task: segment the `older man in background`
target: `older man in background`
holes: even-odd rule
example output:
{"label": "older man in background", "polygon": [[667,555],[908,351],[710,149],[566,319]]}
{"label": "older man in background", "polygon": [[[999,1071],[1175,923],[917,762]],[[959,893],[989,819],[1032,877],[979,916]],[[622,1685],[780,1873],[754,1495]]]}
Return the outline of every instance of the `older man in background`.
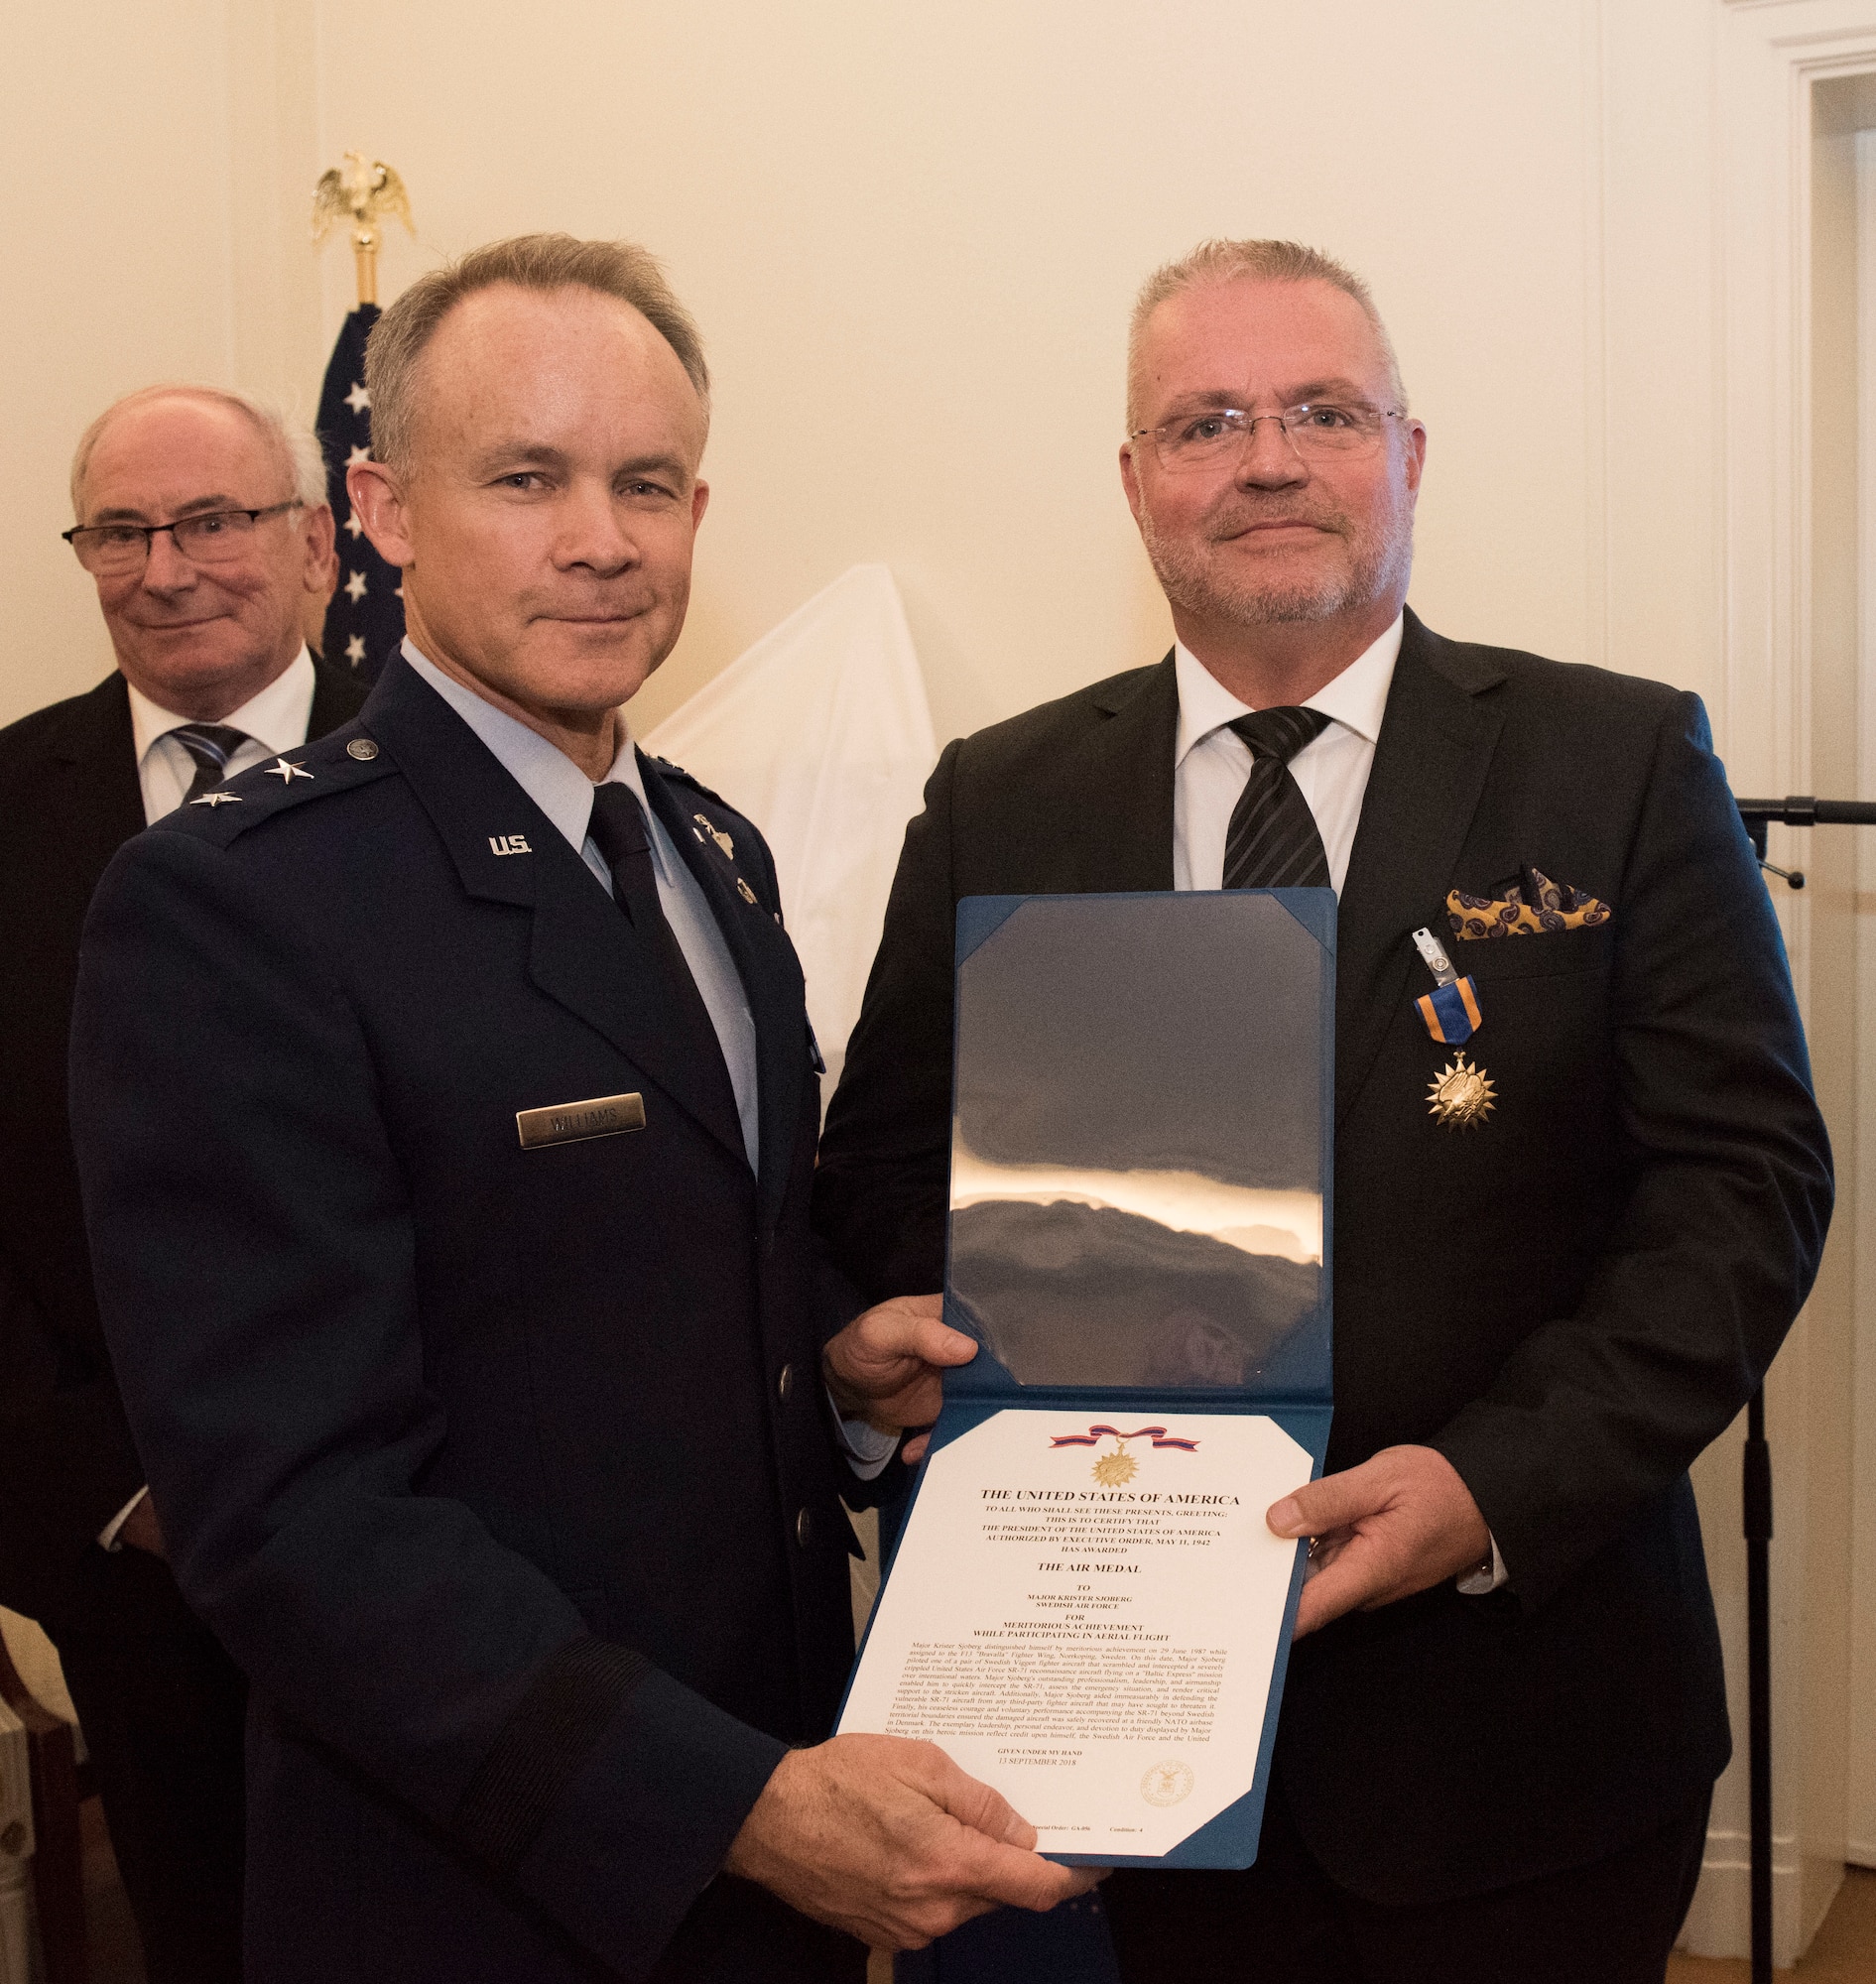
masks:
{"label": "older man in background", "polygon": [[348,719],[363,701],[363,685],[310,658],[303,635],[307,603],[324,597],[334,534],[317,442],[254,396],[221,389],[161,386],[119,400],[86,429],[73,458],[71,547],[94,582],[119,669],[88,693],[53,704],[0,731],[0,1602],[37,1619],[55,1642],[79,1715],[153,1984],[211,1984],[240,1977],[243,1679],[183,1599],[165,1561],[161,1521],[124,1417],[96,1309],[66,1117],[67,1040],[80,926],[95,885],[119,844],[179,806],[202,803],[228,773],[268,762]]}

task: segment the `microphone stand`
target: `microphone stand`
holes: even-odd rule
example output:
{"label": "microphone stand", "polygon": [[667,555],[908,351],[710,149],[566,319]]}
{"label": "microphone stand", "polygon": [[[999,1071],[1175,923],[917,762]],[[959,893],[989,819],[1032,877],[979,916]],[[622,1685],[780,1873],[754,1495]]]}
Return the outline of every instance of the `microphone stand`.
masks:
{"label": "microphone stand", "polygon": [[[1773,1905],[1769,1547],[1773,1532],[1772,1473],[1765,1425],[1764,1384],[1759,1385],[1749,1403],[1742,1478],[1743,1530],[1747,1553],[1751,1984],[1772,1984]],[[1772,821],[1794,826],[1835,825],[1876,825],[1876,803],[1823,801],[1809,797],[1789,797],[1781,801],[1739,799],[1735,802],[1762,870],[1798,891],[1807,885],[1803,870],[1783,870],[1767,860],[1767,827]]]}

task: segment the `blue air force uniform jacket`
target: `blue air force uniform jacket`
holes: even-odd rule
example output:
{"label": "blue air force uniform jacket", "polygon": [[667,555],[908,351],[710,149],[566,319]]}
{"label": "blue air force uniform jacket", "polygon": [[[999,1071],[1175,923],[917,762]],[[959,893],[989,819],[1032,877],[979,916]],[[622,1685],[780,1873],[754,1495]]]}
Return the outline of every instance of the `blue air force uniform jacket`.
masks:
{"label": "blue air force uniform jacket", "polygon": [[[306,777],[256,771],[129,843],[105,875],[85,931],[73,1032],[72,1114],[103,1319],[183,1587],[251,1676],[249,1966],[252,1979],[459,1984],[600,1977],[829,1979],[858,1974],[859,1949],[715,1870],[786,1745],[825,1735],[851,1656],[842,1486],[817,1370],[820,1342],[860,1305],[813,1256],[807,1214],[819,1101],[799,964],[781,926],[773,865],[754,827],[682,774],[645,762],[647,794],[707,895],[742,978],[759,1040],[760,1170],[714,1131],[648,950],[573,850],[450,708],[401,661],[393,661],[358,721],[295,756]],[[517,1112],[629,1093],[643,1097],[642,1130],[523,1149]]]}

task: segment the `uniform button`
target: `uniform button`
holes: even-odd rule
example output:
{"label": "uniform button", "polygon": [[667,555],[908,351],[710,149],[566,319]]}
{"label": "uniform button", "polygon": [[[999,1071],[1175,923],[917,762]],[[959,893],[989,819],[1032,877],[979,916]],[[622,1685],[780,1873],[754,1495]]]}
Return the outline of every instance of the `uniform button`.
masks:
{"label": "uniform button", "polygon": [[778,1396],[781,1403],[786,1406],[791,1400],[795,1390],[796,1380],[795,1366],[791,1363],[784,1365],[778,1376],[777,1385]]}
{"label": "uniform button", "polygon": [[805,1507],[798,1512],[795,1524],[795,1532],[798,1544],[803,1549],[809,1548],[813,1539],[813,1526],[812,1512]]}
{"label": "uniform button", "polygon": [[379,754],[379,747],[372,739],[359,737],[349,741],[346,747],[348,755],[356,761],[373,761]]}

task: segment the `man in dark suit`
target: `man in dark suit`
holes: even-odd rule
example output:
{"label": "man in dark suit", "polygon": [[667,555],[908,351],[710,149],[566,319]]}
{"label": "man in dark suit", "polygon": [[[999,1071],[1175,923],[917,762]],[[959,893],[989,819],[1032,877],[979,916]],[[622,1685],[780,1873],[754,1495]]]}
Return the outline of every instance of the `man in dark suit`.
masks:
{"label": "man in dark suit", "polygon": [[707,378],[694,329],[643,250],[540,235],[494,245],[413,285],[376,325],[366,365],[379,460],[350,472],[354,511],[403,577],[409,638],[353,726],[189,807],[118,857],[88,922],[73,1037],[73,1118],[105,1326],[184,1587],[251,1677],[248,1952],[251,1979],[466,1984],[592,1978],[857,1980],[863,1946],[916,1942],[999,1901],[1049,1906],[1086,1883],[1027,1851],[1034,1832],[928,1745],[826,1736],[852,1652],[843,1490],[858,1495],[895,1447],[837,1423],[821,1368],[855,1422],[917,1419],[948,1337],[927,1303],[870,1313],[813,1258],[807,1217],[819,1106],[813,1041],[768,852],[751,824],[678,771],[637,753],[620,709],[678,639],[702,509]]}
{"label": "man in dark suit", "polygon": [[73,464],[74,549],[93,577],[120,669],[90,692],[45,708],[0,732],[0,1601],[39,1620],[58,1647],[93,1762],[107,1821],[154,1984],[206,1984],[239,1977],[242,1679],[178,1593],[99,1327],[66,1118],[67,1044],[81,921],[101,873],[122,842],[236,770],[300,746],[357,713],[365,691],[348,676],[313,663],[301,638],[302,603],[318,595],[334,537],[315,440],[246,394],[157,388],[114,405],[85,434]]}
{"label": "man in dark suit", "polygon": [[[908,836],[881,946],[822,1148],[816,1221],[871,1298],[939,1287],[945,1194],[954,905],[963,895],[1328,884],[1339,890],[1334,1214],[1335,1422],[1325,1477],[1269,1512],[1277,1534],[1319,1539],[1300,1614],[1258,1865],[1244,1874],[1117,1873],[1102,1890],[1128,1979],[1659,1981],[1698,1871],[1710,1786],[1729,1755],[1718,1643],[1687,1468],[1745,1402],[1811,1286],[1829,1210],[1831,1174],[1779,935],[1695,697],[1648,682],[1439,638],[1404,608],[1426,431],[1408,416],[1392,351],[1363,285],[1338,264],[1288,243],[1210,243],[1148,284],[1134,321],[1122,479],[1180,637],[1173,656],[949,746]],[[1470,977],[1476,1037],[1461,992],[1432,1001],[1441,977]]]}

